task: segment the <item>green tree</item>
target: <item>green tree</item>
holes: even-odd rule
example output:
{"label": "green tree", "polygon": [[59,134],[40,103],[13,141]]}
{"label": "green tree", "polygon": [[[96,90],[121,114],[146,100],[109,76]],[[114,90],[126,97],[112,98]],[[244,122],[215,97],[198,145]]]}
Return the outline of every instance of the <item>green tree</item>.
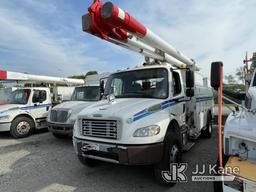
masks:
{"label": "green tree", "polygon": [[236,75],[239,81],[243,81],[244,83],[244,68],[242,67],[240,67],[236,69]]}
{"label": "green tree", "polygon": [[70,76],[69,78],[78,79],[85,79],[85,75],[72,75],[74,76]]}
{"label": "green tree", "polygon": [[236,81],[233,75],[226,75],[225,78],[227,80],[228,84],[236,84]]}
{"label": "green tree", "polygon": [[84,75],[74,75],[69,77],[69,78],[80,79],[85,79],[87,76],[92,75],[98,74],[98,72],[96,71],[89,71]]}
{"label": "green tree", "polygon": [[94,75],[98,74],[98,72],[96,71],[88,71],[85,76]]}

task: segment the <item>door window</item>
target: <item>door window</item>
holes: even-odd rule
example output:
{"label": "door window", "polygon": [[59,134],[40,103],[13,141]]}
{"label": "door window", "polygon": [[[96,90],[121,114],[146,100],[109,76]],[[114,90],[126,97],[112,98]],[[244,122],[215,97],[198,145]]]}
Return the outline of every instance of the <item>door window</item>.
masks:
{"label": "door window", "polygon": [[173,88],[174,92],[174,96],[180,94],[181,92],[181,84],[180,77],[179,73],[178,73],[174,71],[173,74],[173,86],[174,90]]}
{"label": "door window", "polygon": [[47,94],[45,90],[34,90],[34,93],[32,101],[34,103],[44,103],[42,102],[46,101],[47,97]]}

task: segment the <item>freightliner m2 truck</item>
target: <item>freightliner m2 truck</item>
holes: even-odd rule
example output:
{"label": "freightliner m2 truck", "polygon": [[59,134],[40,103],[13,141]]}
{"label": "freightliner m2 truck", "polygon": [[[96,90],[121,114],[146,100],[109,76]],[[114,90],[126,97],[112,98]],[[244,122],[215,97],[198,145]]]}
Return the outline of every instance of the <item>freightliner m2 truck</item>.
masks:
{"label": "freightliner m2 truck", "polygon": [[111,74],[107,81],[104,93],[104,99],[88,107],[79,113],[74,127],[73,140],[75,150],[80,161],[89,166],[94,166],[100,161],[129,165],[139,165],[150,164],[154,165],[155,175],[158,181],[164,184],[173,185],[172,179],[168,180],[162,175],[165,171],[170,171],[172,165],[181,162],[182,152],[190,149],[194,142],[200,135],[207,138],[211,137],[212,129],[213,99],[213,93],[206,78],[201,77],[197,72],[199,70],[194,61],[185,56],[152,32],[127,13],[110,2],[104,4],[100,1],[95,0],[93,4],[89,9],[89,13],[83,16],[83,30],[98,37],[141,54],[145,57],[145,63],[141,66]]}
{"label": "freightliner m2 truck", "polygon": [[109,74],[100,74],[87,76],[85,80],[85,85],[80,86],[76,87],[73,93],[71,100],[60,104],[53,107],[47,118],[49,132],[50,130],[56,138],[65,138],[68,136],[72,136],[73,131],[73,127],[78,114],[81,110],[98,101],[102,98],[102,91],[104,88],[105,83]]}

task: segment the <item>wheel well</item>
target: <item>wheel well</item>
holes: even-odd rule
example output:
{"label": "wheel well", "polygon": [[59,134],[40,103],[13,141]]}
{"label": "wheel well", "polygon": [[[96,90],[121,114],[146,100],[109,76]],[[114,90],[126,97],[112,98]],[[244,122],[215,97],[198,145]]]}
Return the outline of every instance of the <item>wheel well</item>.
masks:
{"label": "wheel well", "polygon": [[168,126],[168,128],[166,134],[170,132],[170,131],[175,132],[179,131],[178,127],[179,129],[179,125],[178,122],[174,119],[172,120],[171,121]]}
{"label": "wheel well", "polygon": [[167,129],[165,137],[171,132],[177,136],[178,138],[177,137],[179,144],[180,149],[182,146],[182,141],[181,130],[178,128],[180,127],[178,122],[176,122],[178,121],[174,119],[172,120],[171,120],[168,126],[168,129]]}
{"label": "wheel well", "polygon": [[18,118],[21,117],[26,117],[32,120],[35,127],[35,121],[34,120],[30,115],[26,114],[21,114],[17,116],[13,119],[13,121]]}

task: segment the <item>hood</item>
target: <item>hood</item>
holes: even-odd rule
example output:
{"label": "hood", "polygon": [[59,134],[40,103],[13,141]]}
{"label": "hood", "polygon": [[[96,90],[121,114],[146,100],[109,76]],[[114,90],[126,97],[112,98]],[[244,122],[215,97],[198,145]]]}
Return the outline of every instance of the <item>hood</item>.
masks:
{"label": "hood", "polygon": [[249,112],[242,111],[235,114],[236,115],[230,114],[227,120],[225,125],[224,134],[233,135],[239,137],[248,138],[254,140],[256,140],[256,115],[255,115],[250,112]]}
{"label": "hood", "polygon": [[82,110],[79,116],[100,117],[107,117],[126,118],[131,118],[134,116],[144,112],[149,108],[158,104],[160,104],[165,100],[157,99],[150,99],[140,98],[142,99],[136,98],[116,98],[113,102],[107,101],[109,100],[104,100],[100,101],[95,104],[90,106],[86,109]]}
{"label": "hood", "polygon": [[5,105],[0,105],[0,114],[7,111],[17,109],[21,106],[22,106],[24,105],[14,104],[3,104]]}
{"label": "hood", "polygon": [[78,114],[80,111],[89,106],[95,103],[95,101],[88,102],[84,101],[66,101],[68,102],[64,102],[54,107],[53,109],[57,110],[60,109],[58,110],[64,109],[68,109],[72,110],[71,114],[72,114],[71,116]]}
{"label": "hood", "polygon": [[77,101],[68,101],[64,102],[60,104],[59,104],[52,109],[75,109],[80,107],[82,108],[88,105],[95,103],[95,102],[78,101]]}

